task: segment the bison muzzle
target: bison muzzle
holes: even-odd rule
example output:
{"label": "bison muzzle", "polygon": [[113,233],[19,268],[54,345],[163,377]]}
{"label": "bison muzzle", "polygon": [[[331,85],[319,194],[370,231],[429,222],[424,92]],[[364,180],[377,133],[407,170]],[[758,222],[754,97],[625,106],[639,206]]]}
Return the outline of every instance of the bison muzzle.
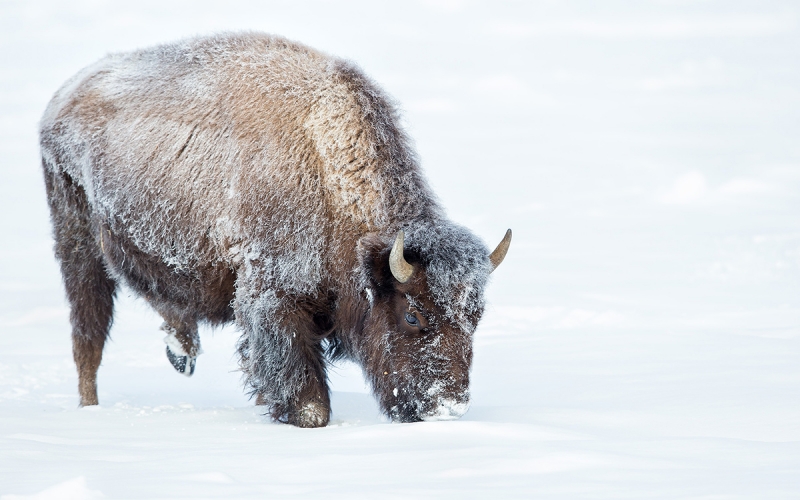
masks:
{"label": "bison muzzle", "polygon": [[111,323],[116,289],[123,283],[144,299],[164,318],[168,356],[178,371],[191,376],[200,350],[198,322],[217,325],[234,321],[241,332],[238,349],[246,386],[274,419],[303,427],[325,426],[331,414],[325,364],[342,357],[360,364],[385,414],[401,422],[460,417],[468,408],[473,335],[484,308],[484,290],[490,273],[501,263],[509,247],[510,230],[493,253],[469,231],[449,221],[426,182],[388,96],[352,64],[279,37],[257,34],[227,34],[188,40],[125,54],[112,54],[78,73],[55,94],[42,117],[39,139],[56,249],[71,310],[73,352],[78,371],[81,406],[98,404],[96,376]]}

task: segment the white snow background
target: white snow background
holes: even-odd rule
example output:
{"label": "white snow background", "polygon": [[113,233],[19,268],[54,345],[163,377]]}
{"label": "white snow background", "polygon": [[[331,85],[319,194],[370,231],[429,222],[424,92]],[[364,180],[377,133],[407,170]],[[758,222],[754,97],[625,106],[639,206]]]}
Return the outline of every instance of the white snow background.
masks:
{"label": "white snow background", "polygon": [[[474,2],[453,0],[400,2],[134,1],[1,1],[0,12],[0,499],[172,498],[799,498],[800,490],[800,5],[791,1]],[[355,61],[400,102],[429,180],[452,216],[495,246],[508,226],[515,230],[511,250],[488,288],[489,307],[475,337],[471,411],[460,421],[394,425],[381,418],[356,366],[345,364],[331,371],[333,415],[329,428],[305,430],[268,422],[242,393],[234,355],[235,329],[201,330],[204,350],[192,379],[177,374],[166,360],[159,319],[144,303],[123,292],[99,376],[100,407],[79,409],[66,305],[54,257],[38,155],[37,122],[50,96],[68,77],[110,51],[123,51],[198,34],[247,29],[277,33]]]}

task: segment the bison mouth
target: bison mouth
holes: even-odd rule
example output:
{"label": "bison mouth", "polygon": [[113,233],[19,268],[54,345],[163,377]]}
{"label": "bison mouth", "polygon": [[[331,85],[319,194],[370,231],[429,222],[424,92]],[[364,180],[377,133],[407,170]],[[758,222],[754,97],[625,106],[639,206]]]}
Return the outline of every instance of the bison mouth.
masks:
{"label": "bison mouth", "polygon": [[435,384],[430,390],[426,391],[425,397],[413,398],[402,401],[396,401],[387,412],[388,416],[394,421],[404,423],[427,421],[455,420],[463,416],[468,410],[470,406],[470,399],[468,391],[464,391],[454,394],[442,394]]}
{"label": "bison mouth", "polygon": [[409,405],[400,405],[392,407],[389,412],[389,416],[393,421],[401,423],[407,423],[424,421],[428,422],[437,421],[455,420],[461,418],[468,410],[470,405],[469,400],[465,401],[460,401],[453,399],[441,399],[436,406],[425,412],[418,412],[416,408],[409,408]]}
{"label": "bison mouth", "polygon": [[455,420],[463,416],[468,411],[470,404],[468,399],[465,401],[461,401],[454,399],[440,399],[433,411],[421,416],[422,420],[426,421]]}

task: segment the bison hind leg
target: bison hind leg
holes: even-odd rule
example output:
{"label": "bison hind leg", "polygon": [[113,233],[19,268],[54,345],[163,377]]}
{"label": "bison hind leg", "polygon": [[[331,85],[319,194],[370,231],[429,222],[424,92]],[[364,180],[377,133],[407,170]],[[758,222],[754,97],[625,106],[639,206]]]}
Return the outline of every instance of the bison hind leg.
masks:
{"label": "bison hind leg", "polygon": [[66,293],[71,308],[70,319],[72,330],[73,355],[78,373],[78,383],[81,406],[98,405],[97,374],[101,362],[104,345],[112,323],[116,283],[109,275],[106,269],[98,233],[84,190],[67,175],[57,171],[44,163],[45,182],[53,227],[56,257],[59,262]]}
{"label": "bison hind leg", "polygon": [[168,359],[177,372],[189,377],[193,375],[196,365],[197,356],[202,353],[196,320],[180,318],[172,314],[166,314],[162,312],[162,316],[165,320],[160,329],[166,333],[164,340],[166,345],[166,354]]}

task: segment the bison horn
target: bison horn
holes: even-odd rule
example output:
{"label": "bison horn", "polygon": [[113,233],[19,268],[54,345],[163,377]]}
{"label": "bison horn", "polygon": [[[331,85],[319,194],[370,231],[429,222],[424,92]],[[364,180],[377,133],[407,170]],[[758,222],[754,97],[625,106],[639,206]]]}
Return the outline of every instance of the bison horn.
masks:
{"label": "bison horn", "polygon": [[505,257],[509,248],[511,240],[512,234],[511,229],[508,229],[503,239],[492,253],[490,254],[489,259],[493,267],[493,271],[501,264]]}
{"label": "bison horn", "polygon": [[413,273],[414,269],[404,258],[403,254],[404,248],[404,231],[400,230],[398,233],[390,254],[389,259],[390,269],[393,276],[401,283],[406,283],[410,278]]}

